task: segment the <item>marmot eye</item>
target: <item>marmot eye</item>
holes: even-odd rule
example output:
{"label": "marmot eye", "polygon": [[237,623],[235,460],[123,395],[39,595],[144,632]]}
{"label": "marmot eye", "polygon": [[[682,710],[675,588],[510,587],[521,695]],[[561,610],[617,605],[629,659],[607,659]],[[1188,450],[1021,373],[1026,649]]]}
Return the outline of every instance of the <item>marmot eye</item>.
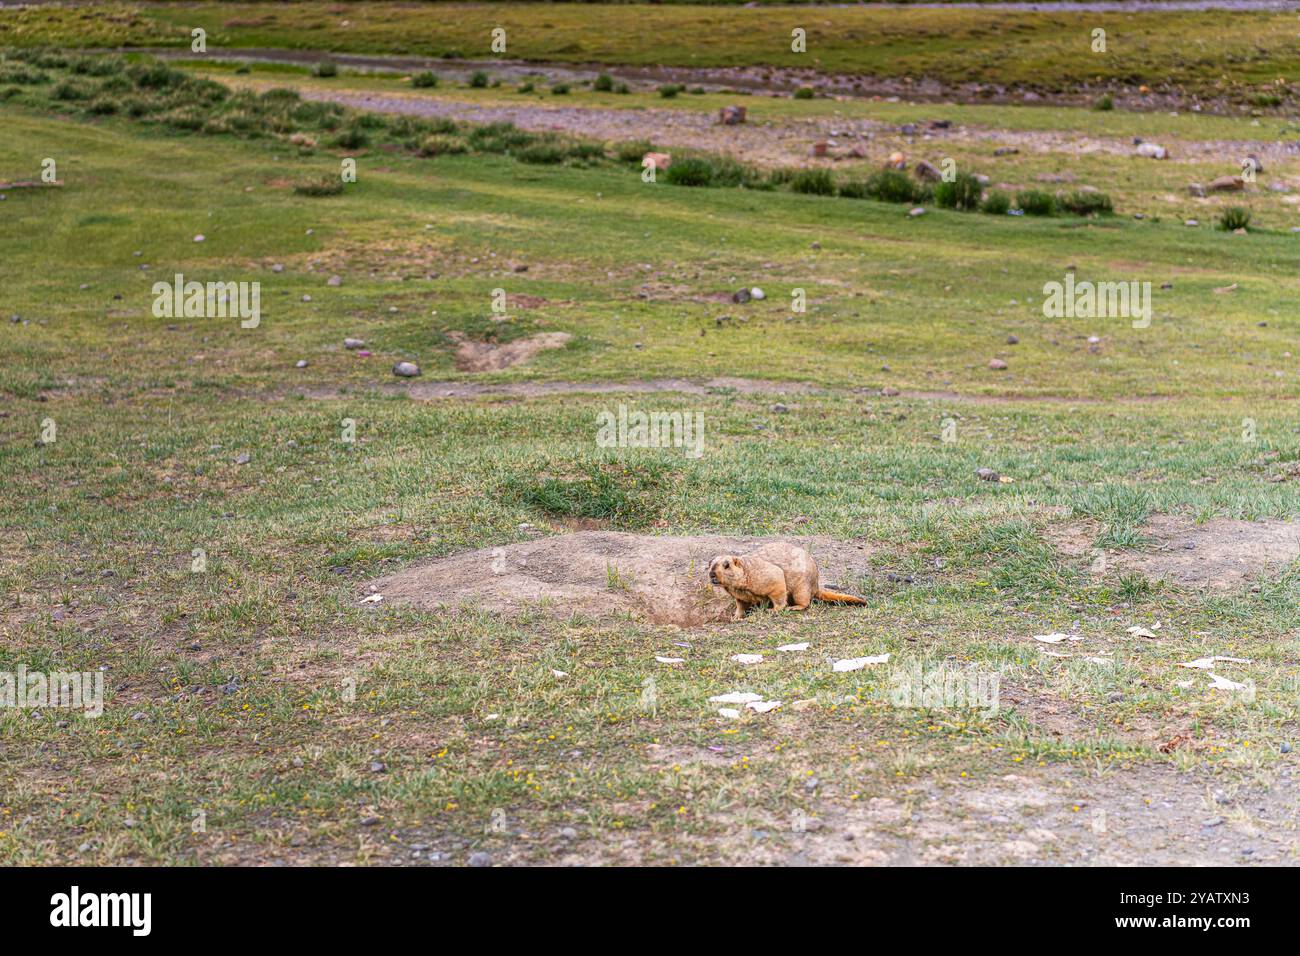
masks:
{"label": "marmot eye", "polygon": [[723,567],[726,568],[730,566],[730,562],[728,561],[724,561]]}

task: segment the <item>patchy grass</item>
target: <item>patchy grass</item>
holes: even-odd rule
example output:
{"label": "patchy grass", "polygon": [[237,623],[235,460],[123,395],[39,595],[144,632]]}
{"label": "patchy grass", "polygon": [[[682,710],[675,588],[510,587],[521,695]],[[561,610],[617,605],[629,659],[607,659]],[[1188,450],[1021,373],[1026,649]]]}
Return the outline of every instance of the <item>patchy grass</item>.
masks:
{"label": "patchy grass", "polygon": [[[529,165],[484,149],[510,131],[457,127],[426,135],[453,136],[480,152],[423,157],[384,139],[394,127],[355,117],[365,145],[297,147],[286,139],[211,132],[23,101],[0,103],[0,170],[36,179],[40,157],[55,157],[63,187],[9,191],[0,249],[10,277],[0,329],[0,459],[9,492],[0,503],[1,668],[104,670],[108,706],[99,720],[53,710],[0,712],[0,858],[7,862],[341,862],[462,861],[476,849],[510,861],[742,862],[793,853],[795,816],[835,821],[897,803],[946,814],[944,795],[992,793],[1013,773],[1042,790],[1046,818],[1078,806],[1059,780],[1235,789],[1280,778],[1296,728],[1297,575],[1293,569],[1242,593],[1212,595],[1090,568],[1047,543],[1057,523],[1093,520],[1099,547],[1140,547],[1147,514],[1296,518],[1300,483],[1272,478],[1297,457],[1294,236],[1264,230],[1242,237],[1166,223],[980,216],[937,210],[913,221],[895,204],[742,188],[672,189],[618,163]],[[826,534],[871,545],[874,574],[852,582],[872,603],[688,631],[638,620],[545,613],[502,618],[471,607],[438,614],[357,602],[368,580],[422,557],[512,543],[587,520],[666,533]],[[830,660],[889,652],[894,667],[951,663],[998,675],[1005,697],[996,712],[898,707],[889,698],[893,666],[836,674]],[[1041,291],[1072,264],[1079,278],[1163,280],[1149,329],[1121,320],[1043,319]],[[596,416],[621,404],[705,414],[705,454],[596,447]],[[262,284],[263,321],[154,318],[152,284],[175,275]],[[570,332],[570,344],[488,377],[455,371],[453,333],[503,341],[542,331]],[[637,382],[665,376],[718,381],[704,390],[449,398],[447,383]],[[1252,659],[1229,675],[1254,682],[1254,698],[1205,690],[1205,675],[1175,665],[1214,653]],[[743,688],[786,702],[781,712],[727,721],[707,697]],[[358,159],[358,179],[327,200],[295,194],[294,184],[334,177],[344,157]],[[1031,635],[1070,630],[1083,638],[1069,659],[1049,657]],[[388,372],[395,360],[417,360],[423,378],[401,383]],[[902,817],[881,831],[929,845]],[[736,305],[726,295],[757,284],[767,298]],[[1060,827],[1062,855],[1091,838]],[[758,650],[767,660],[747,670],[729,657]],[[369,357],[342,347],[345,335],[364,338]],[[809,653],[778,654],[775,647],[807,640]],[[1162,621],[1152,640],[1125,632]],[[980,466],[1013,480],[981,481]],[[629,585],[611,565],[610,590]]]}
{"label": "patchy grass", "polygon": [[[929,77],[952,83],[1009,84],[1048,91],[1110,84],[1196,91],[1256,103],[1291,97],[1290,88],[1276,79],[1296,76],[1300,53],[1292,14],[1282,11],[1232,13],[1232,31],[1225,31],[1219,11],[1145,11],[1129,13],[1017,12],[973,8],[900,10],[866,6],[845,8],[759,7],[616,4],[611,5],[465,4],[418,5],[375,3],[340,6],[308,2],[291,5],[244,3],[235,11],[226,4],[104,4],[95,9],[42,7],[6,11],[0,21],[0,45],[119,46],[189,46],[193,27],[205,28],[212,47],[277,47],[363,53],[397,53],[453,58],[490,58],[491,29],[506,29],[509,56],[526,60],[699,67],[769,65],[887,77]],[[1107,30],[1107,51],[1092,52],[1092,30]],[[806,30],[806,53],[793,52],[791,38],[793,29]]]}

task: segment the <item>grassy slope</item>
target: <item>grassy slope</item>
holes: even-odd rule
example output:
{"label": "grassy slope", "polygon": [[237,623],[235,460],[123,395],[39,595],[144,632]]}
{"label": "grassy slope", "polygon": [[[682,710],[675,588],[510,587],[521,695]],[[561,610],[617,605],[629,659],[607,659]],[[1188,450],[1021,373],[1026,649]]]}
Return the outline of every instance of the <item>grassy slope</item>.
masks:
{"label": "grassy slope", "polygon": [[[1283,141],[1293,130],[1288,120],[1186,114],[1170,115],[1050,107],[896,103],[754,97],[745,100],[752,124],[793,124],[810,117],[900,124],[944,120],[978,129],[1070,134],[1051,144],[1026,146],[1014,155],[994,155],[1007,138],[998,134],[966,140],[910,138],[883,130],[875,133],[871,146],[875,159],[826,162],[839,180],[867,177],[891,150],[898,149],[913,159],[951,157],[960,168],[988,174],[994,187],[1064,189],[1090,184],[1110,194],[1120,215],[1140,214],[1180,221],[1192,218],[1209,227],[1222,207],[1241,206],[1251,210],[1255,227],[1286,231],[1297,223],[1297,208],[1286,196],[1261,187],[1270,181],[1289,177],[1291,166],[1270,163],[1257,188],[1247,193],[1217,194],[1208,199],[1192,199],[1185,188],[1190,181],[1206,182],[1238,170],[1237,157],[1250,152],[1250,144]],[[600,93],[576,85],[567,96],[554,96],[545,86],[525,94],[510,86],[478,88],[443,80],[436,89],[413,90],[405,77],[350,74],[332,78],[309,77],[306,68],[258,65],[245,74],[232,75],[233,63],[218,68],[190,61],[185,66],[230,85],[262,90],[278,86],[339,94],[378,93],[481,107],[595,108],[653,112],[641,135],[655,139],[654,118],[696,112],[711,114],[738,98],[724,94],[681,95],[668,100],[652,92]],[[1133,136],[1160,142],[1171,150],[1172,162],[1153,162],[1140,157],[1079,149],[1093,137],[1117,139],[1126,145]],[[1224,144],[1209,157],[1190,160],[1184,143],[1217,140]],[[1038,176],[1075,175],[1074,186],[1043,185]],[[669,148],[679,144],[663,140],[656,145]],[[803,156],[785,162],[808,162]]]}
{"label": "grassy slope", "polygon": [[[768,8],[501,4],[416,6],[376,3],[338,8],[321,3],[292,4],[129,5],[19,10],[0,15],[0,45],[42,43],[73,46],[148,45],[188,46],[192,28],[203,27],[213,47],[277,47],[436,56],[490,57],[491,29],[507,30],[509,56],[523,59],[693,66],[773,65],[892,77],[930,77],[952,83],[976,82],[1010,84],[1053,90],[1097,82],[1181,86],[1211,95],[1235,84],[1265,85],[1300,75],[1300,45],[1292,13],[1233,12],[1231,30],[1224,31],[1222,12],[1078,13],[1015,13],[973,10],[883,10],[869,8]],[[1099,56],[1090,51],[1092,29],[1107,29],[1108,53]],[[791,30],[797,27],[807,30],[807,54],[790,52]]]}
{"label": "grassy slope", "polygon": [[[855,798],[996,777],[1014,768],[1172,763],[1270,775],[1279,741],[1294,725],[1295,576],[1236,599],[1180,594],[1132,580],[1094,583],[1036,537],[1054,505],[1097,517],[1123,537],[1149,509],[1244,516],[1300,514],[1296,483],[1269,483],[1263,453],[1295,459],[1300,443],[1294,396],[1293,237],[1192,234],[1170,225],[1037,223],[938,213],[912,223],[894,207],[778,194],[652,189],[624,170],[528,169],[503,159],[363,156],[359,183],[334,200],[293,197],[285,179],[336,168],[335,157],[297,158],[281,145],[150,133],[117,121],[87,126],[4,107],[0,169],[32,173],[41,156],[58,157],[65,189],[10,193],[0,251],[10,276],[5,307],[32,324],[4,324],[0,463],[12,484],[3,506],[4,662],[108,668],[109,709],[100,722],[4,714],[0,859],[65,860],[84,841],[89,859],[384,858],[390,832],[442,846],[447,834],[539,860],[555,848],[482,835],[495,808],[538,835],[576,824],[586,845],[631,839],[654,859],[727,859],[737,817],[759,823],[848,806]],[[644,493],[660,529],[866,534],[883,545],[866,613],[825,610],[805,620],[754,620],[699,640],[684,669],[661,674],[658,713],[639,709],[640,682],[681,633],[650,625],[361,611],[351,601],[362,580],[419,555],[508,542],[545,517],[500,495],[501,484],[596,460],[591,422],[614,397],[420,404],[372,391],[396,357],[416,357],[430,376],[453,375],[442,331],[481,328],[494,286],[550,300],[515,316],[525,327],[571,330],[579,342],[503,377],[611,378],[712,372],[1025,394],[1180,395],[1176,402],[991,406],[883,400],[848,391],[807,398],[779,417],[758,397],[656,398],[657,407],[702,408],[710,447],[701,462],[669,457],[670,481]],[[879,672],[831,676],[819,660],[782,659],[762,674],[738,674],[727,655],[805,638],[837,657],[879,652],[977,661],[1077,717],[1059,738],[1011,708],[988,720],[898,711],[873,702]],[[1177,279],[1151,330],[1115,326],[1100,356],[1081,344],[1094,323],[1045,321],[1023,302],[1069,261],[1088,271]],[[170,273],[263,281],[263,326],[151,318],[149,285]],[[1175,662],[1210,652],[1254,657],[1259,703],[1175,690]],[[717,722],[705,697],[749,682],[776,696],[842,701],[834,707],[737,725]],[[1116,669],[1042,659],[1023,639],[1078,619],[1092,646],[1117,654]],[[650,744],[727,747],[727,761],[656,764],[646,758]],[[771,298],[744,311],[690,298],[761,279]],[[1166,757],[1150,748],[1151,734],[1191,733],[1203,748]],[[1009,331],[1021,335],[1003,379],[981,368]],[[815,291],[809,315],[789,322],[781,298],[796,283]],[[1125,641],[1125,623],[1171,621],[1160,641]],[[635,299],[647,273],[679,287],[659,302]],[[368,361],[338,348],[344,334],[363,334],[378,354]],[[350,388],[331,401],[295,400],[306,385]],[[1017,478],[1010,486],[973,480],[983,463]],[[54,446],[32,446],[44,417],[60,426]],[[934,440],[946,416],[959,418],[955,447]],[[192,547],[211,554],[209,574],[187,573]],[[649,474],[664,461],[628,453],[624,467]],[[1244,415],[1260,420],[1260,444],[1239,441]],[[358,421],[356,446],[337,441],[343,417]],[[208,834],[189,833],[193,808],[207,809]],[[888,583],[884,569],[916,575],[915,586]],[[722,330],[712,320],[723,311],[750,320]],[[1242,283],[1233,297],[1208,293],[1228,280]],[[355,704],[339,697],[345,680],[358,682]],[[815,797],[801,783],[814,771],[824,783]]]}

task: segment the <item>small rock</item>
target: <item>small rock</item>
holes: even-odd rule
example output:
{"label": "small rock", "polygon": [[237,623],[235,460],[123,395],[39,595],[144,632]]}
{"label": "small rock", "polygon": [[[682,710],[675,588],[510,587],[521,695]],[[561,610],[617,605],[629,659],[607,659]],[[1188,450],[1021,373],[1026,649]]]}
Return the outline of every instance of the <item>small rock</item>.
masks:
{"label": "small rock", "polygon": [[197,243],[201,243],[205,241],[205,237],[202,233],[197,235],[195,235],[193,241]]}
{"label": "small rock", "polygon": [[242,453],[235,458],[235,463],[238,465],[248,464],[251,460],[251,455],[248,453]]}
{"label": "small rock", "polygon": [[308,362],[305,360],[299,360],[295,363],[295,367],[300,369],[308,367]]}
{"label": "small rock", "polygon": [[575,828],[569,827],[564,827],[559,832],[561,837],[567,840],[577,839],[578,834]]}
{"label": "small rock", "polygon": [[1017,336],[1013,334],[1008,335],[1006,340],[1007,344],[1013,345],[1018,344],[1019,340]]}
{"label": "small rock", "polygon": [[1188,191],[1191,196],[1199,198],[1203,198],[1206,196],[1206,192],[1205,188],[1202,184],[1193,182],[1188,185]]}
{"label": "small rock", "polygon": [[754,287],[749,290],[752,299],[760,301],[765,299],[765,293],[760,287]]}
{"label": "small rock", "polygon": [[732,301],[739,304],[743,304],[749,302],[752,297],[749,288],[742,288],[733,293],[732,297]]}
{"label": "small rock", "polygon": [[883,397],[896,397],[900,395],[900,391],[896,388],[892,386],[885,386],[880,393]]}
{"label": "small rock", "polygon": [[469,866],[478,868],[489,867],[491,864],[491,855],[486,852],[481,851],[471,854],[468,862]]}
{"label": "small rock", "polygon": [[927,212],[923,207],[915,207],[909,210],[908,215],[909,217],[914,218],[922,216]]}
{"label": "small rock", "polygon": [[380,761],[372,761],[369,765],[369,771],[372,773],[384,773],[387,769],[385,764]]}
{"label": "small rock", "polygon": [[1244,189],[1245,185],[1244,179],[1239,176],[1223,176],[1215,179],[1206,185],[1206,189],[1211,192],[1219,192],[1240,191]]}
{"label": "small rock", "polygon": [[996,358],[994,358],[989,360],[987,367],[992,370],[1004,370],[1008,368],[1008,364],[1003,360]]}
{"label": "small rock", "polygon": [[275,273],[282,273],[284,269],[283,265],[278,263],[271,266],[271,271]]}
{"label": "small rock", "polygon": [[362,349],[365,345],[364,340],[356,338],[344,338],[344,345],[345,349],[353,350]]}
{"label": "small rock", "polygon": [[341,276],[333,275],[327,281],[327,285],[333,287],[341,286],[342,282]]}
{"label": "small rock", "polygon": [[400,377],[413,377],[418,376],[422,373],[419,368],[415,363],[407,361],[400,361],[393,366],[393,374]]}
{"label": "small rock", "polygon": [[992,469],[985,467],[981,467],[975,471],[976,478],[986,481],[998,481],[1000,477],[999,473]]}

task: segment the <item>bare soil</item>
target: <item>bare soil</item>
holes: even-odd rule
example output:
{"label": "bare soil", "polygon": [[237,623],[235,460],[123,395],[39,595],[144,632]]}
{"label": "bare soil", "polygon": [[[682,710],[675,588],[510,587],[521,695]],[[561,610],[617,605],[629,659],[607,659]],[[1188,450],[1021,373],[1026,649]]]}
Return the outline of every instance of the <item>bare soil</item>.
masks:
{"label": "bare soil", "polygon": [[865,541],[842,541],[825,537],[782,538],[711,536],[656,536],[604,531],[586,531],[422,561],[369,583],[385,602],[407,604],[426,609],[440,609],[464,604],[512,614],[536,606],[563,617],[579,611],[599,616],[611,613],[632,615],[660,623],[694,626],[727,620],[736,605],[723,591],[708,584],[706,569],[710,559],[717,554],[747,551],[774,540],[791,540],[808,549],[820,566],[823,586],[850,589],[849,580],[870,574],[873,546]]}
{"label": "bare soil", "polygon": [[571,337],[567,332],[549,332],[505,343],[487,342],[472,340],[459,333],[451,333],[449,337],[457,344],[456,363],[459,370],[471,372],[499,371],[526,362],[543,350],[563,347]]}
{"label": "bare soil", "polygon": [[[1300,522],[1274,519],[1253,522],[1219,518],[1198,524],[1186,517],[1174,515],[1153,515],[1141,529],[1151,543],[1149,550],[1106,550],[1104,564],[1094,560],[1093,568],[1096,573],[1112,572],[1137,573],[1181,587],[1222,591],[1240,590],[1266,578],[1279,576],[1300,557]],[[1093,553],[1093,544],[1101,528],[1094,522],[1079,522],[1050,530],[1047,536],[1063,555],[1078,557]]]}

